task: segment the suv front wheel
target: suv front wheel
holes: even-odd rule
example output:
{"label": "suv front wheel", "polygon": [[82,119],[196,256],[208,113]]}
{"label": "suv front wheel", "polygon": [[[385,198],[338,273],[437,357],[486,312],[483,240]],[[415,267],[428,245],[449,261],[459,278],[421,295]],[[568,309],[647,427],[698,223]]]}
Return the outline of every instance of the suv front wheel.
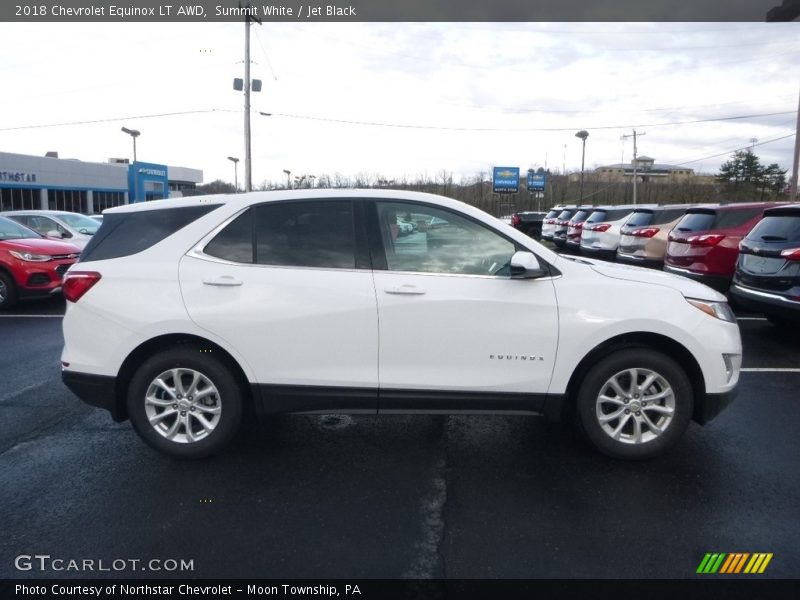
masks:
{"label": "suv front wheel", "polygon": [[638,348],[617,351],[602,359],[586,374],[578,393],[577,406],[580,425],[588,438],[598,450],[612,457],[626,459],[648,459],[663,453],[677,442],[688,426],[693,410],[693,392],[691,384],[683,368],[665,354],[649,349]]}
{"label": "suv front wheel", "polygon": [[131,379],[127,400],[128,414],[137,433],[151,446],[174,457],[188,459],[205,457],[218,451],[228,443],[238,431],[242,414],[242,391],[226,364],[206,349],[189,346],[168,350],[155,355],[142,364]]}

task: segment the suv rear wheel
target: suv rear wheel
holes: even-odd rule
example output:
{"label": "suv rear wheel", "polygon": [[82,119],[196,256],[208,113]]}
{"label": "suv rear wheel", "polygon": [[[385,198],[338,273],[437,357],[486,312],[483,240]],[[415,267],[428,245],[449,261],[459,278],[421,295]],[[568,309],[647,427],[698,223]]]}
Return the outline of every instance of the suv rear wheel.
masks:
{"label": "suv rear wheel", "polygon": [[201,458],[217,452],[229,442],[238,431],[242,415],[242,391],[227,365],[205,349],[194,346],[188,346],[164,351],[148,359],[135,373],[128,389],[127,406],[130,419],[138,434],[154,448],[177,458]]}
{"label": "suv rear wheel", "polygon": [[693,390],[686,373],[676,362],[664,354],[650,349],[638,348],[617,351],[601,360],[588,372],[580,387],[577,400],[579,422],[587,437],[600,452],[616,458],[631,459],[648,459],[663,453],[677,442],[688,426],[693,410]]}

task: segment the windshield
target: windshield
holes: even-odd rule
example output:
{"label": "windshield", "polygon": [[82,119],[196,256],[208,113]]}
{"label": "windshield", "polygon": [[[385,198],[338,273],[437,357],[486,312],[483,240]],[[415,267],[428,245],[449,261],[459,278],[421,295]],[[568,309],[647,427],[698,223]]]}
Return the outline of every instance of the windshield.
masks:
{"label": "windshield", "polygon": [[40,238],[43,237],[31,229],[19,224],[12,220],[4,217],[0,217],[0,241],[7,240],[33,238]]}
{"label": "windshield", "polygon": [[80,233],[88,235],[92,235],[97,232],[98,228],[100,227],[100,223],[86,216],[76,213],[60,213],[56,216],[69,226]]}

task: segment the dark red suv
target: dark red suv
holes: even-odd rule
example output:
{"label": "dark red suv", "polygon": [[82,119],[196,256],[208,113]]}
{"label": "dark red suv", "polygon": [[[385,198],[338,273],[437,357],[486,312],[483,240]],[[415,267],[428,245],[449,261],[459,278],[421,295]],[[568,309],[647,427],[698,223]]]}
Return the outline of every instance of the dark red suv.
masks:
{"label": "dark red suv", "polygon": [[692,208],[688,210],[669,235],[663,270],[686,276],[701,282],[724,293],[728,290],[734,273],[739,251],[739,243],[763,217],[763,210],[781,204],[780,203],[746,203]]}
{"label": "dark red suv", "polygon": [[0,217],[0,309],[9,308],[14,305],[19,298],[50,295],[60,292],[64,273],[79,258],[80,250],[70,243],[48,239],[34,231],[8,218]]}

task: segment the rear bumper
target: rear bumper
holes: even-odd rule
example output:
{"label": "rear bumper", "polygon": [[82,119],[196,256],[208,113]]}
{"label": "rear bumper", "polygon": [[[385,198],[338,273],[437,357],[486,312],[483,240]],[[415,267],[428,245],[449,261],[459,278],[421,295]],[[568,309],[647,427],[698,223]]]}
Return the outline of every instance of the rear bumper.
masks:
{"label": "rear bumper", "polygon": [[624,254],[617,251],[616,256],[616,260],[622,263],[657,269],[662,269],[663,265],[663,260],[653,259],[646,258],[630,254]]}
{"label": "rear bumper", "polygon": [[609,249],[593,248],[582,245],[580,247],[580,253],[588,257],[594,257],[606,260],[614,260],[616,256],[616,251]]}
{"label": "rear bumper", "polygon": [[663,270],[670,273],[683,276],[704,284],[722,293],[727,293],[731,283],[731,278],[722,276],[714,275],[702,274],[685,269],[670,266],[665,263],[663,266]]}
{"label": "rear bumper", "polygon": [[62,381],[78,398],[90,405],[108,410],[115,421],[123,421],[127,419],[127,415],[120,407],[116,397],[116,377],[88,374],[62,370]]}
{"label": "rear bumper", "polygon": [[730,293],[733,297],[737,305],[749,310],[792,320],[800,322],[800,302],[796,302],[778,294],[762,291],[750,289],[735,283],[730,288]]}
{"label": "rear bumper", "polygon": [[696,404],[694,411],[693,419],[701,425],[704,425],[713,419],[732,403],[738,393],[738,386],[724,393],[710,394],[706,394],[702,401]]}

